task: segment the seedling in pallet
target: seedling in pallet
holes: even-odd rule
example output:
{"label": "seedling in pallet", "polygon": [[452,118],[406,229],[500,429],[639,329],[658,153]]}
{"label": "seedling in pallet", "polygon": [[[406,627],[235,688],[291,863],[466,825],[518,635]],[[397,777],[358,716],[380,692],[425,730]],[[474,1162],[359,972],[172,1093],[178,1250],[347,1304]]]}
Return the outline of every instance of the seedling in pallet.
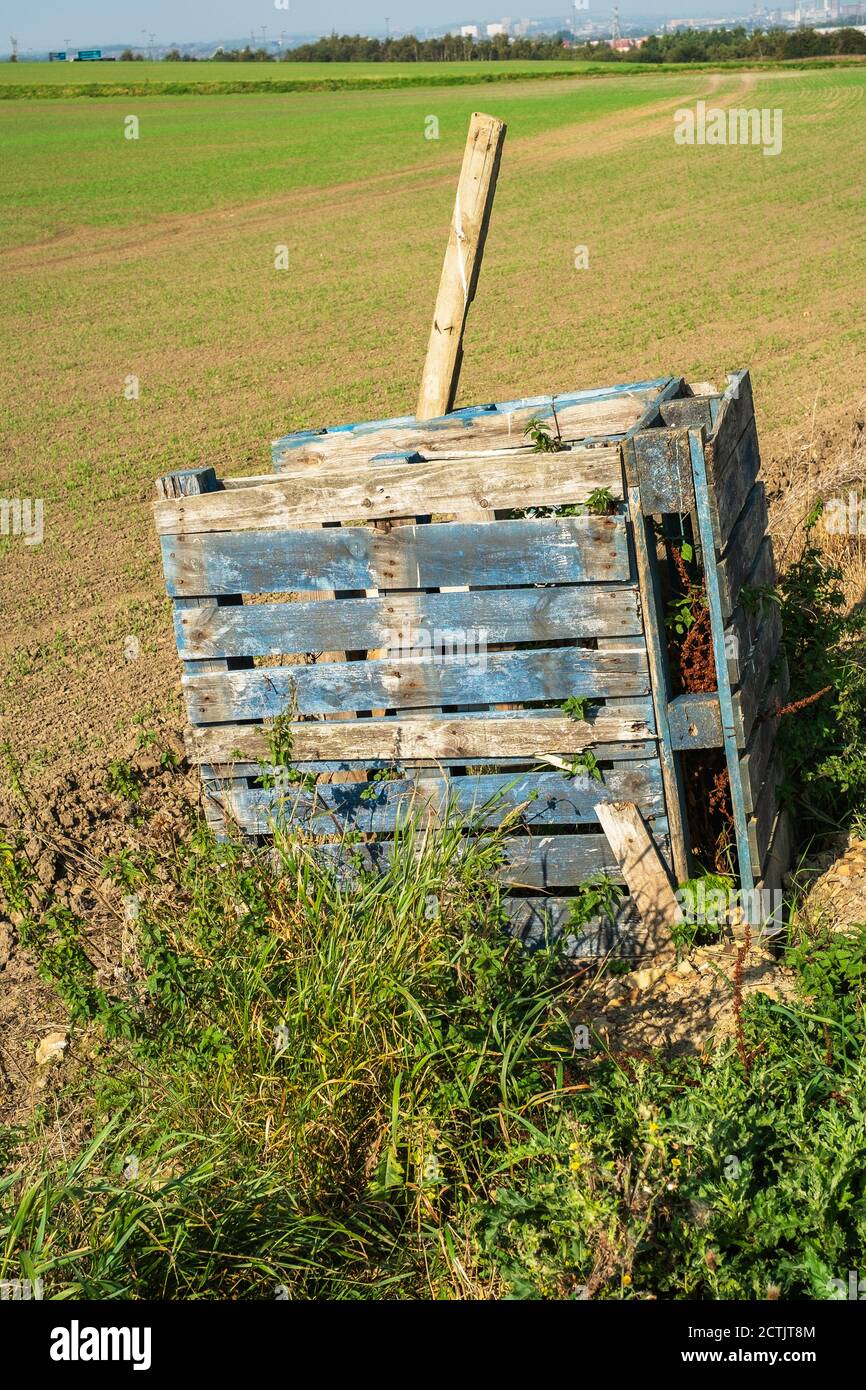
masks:
{"label": "seedling in pallet", "polygon": [[378,794],[379,785],[386,782],[401,780],[405,774],[400,768],[394,767],[378,768],[370,775],[368,783],[360,795],[360,800],[367,802],[375,800]]}
{"label": "seedling in pallet", "polygon": [[570,904],[568,927],[571,932],[583,930],[595,919],[604,919],[615,923],[617,912],[624,897],[624,888],[605,873],[597,873],[580,885]]}
{"label": "seedling in pallet", "polygon": [[560,437],[553,437],[548,428],[538,418],[533,417],[527,424],[523,432],[524,436],[532,439],[534,452],[541,453],[557,452],[562,451],[564,446]]}
{"label": "seedling in pallet", "polygon": [[583,697],[571,696],[566,699],[562,706],[563,712],[571,719],[577,722],[583,722],[587,719],[588,705],[589,702],[587,697]]}
{"label": "seedling in pallet", "polygon": [[571,778],[586,777],[599,782],[603,781],[602,771],[594,754],[587,750],[577,755],[571,762],[568,774]]}
{"label": "seedling in pallet", "polygon": [[744,585],[740,591],[740,602],[745,612],[751,616],[759,613],[763,614],[772,603],[780,604],[781,600],[777,589],[771,585],[755,586]]}
{"label": "seedling in pallet", "polygon": [[589,494],[585,506],[588,513],[599,516],[611,515],[616,512],[617,502],[608,488],[596,488]]}

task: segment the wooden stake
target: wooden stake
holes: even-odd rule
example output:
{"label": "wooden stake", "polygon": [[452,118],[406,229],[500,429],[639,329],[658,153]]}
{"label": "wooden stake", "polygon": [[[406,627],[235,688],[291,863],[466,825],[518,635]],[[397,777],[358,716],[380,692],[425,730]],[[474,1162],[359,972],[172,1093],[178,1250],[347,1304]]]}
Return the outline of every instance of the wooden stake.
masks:
{"label": "wooden stake", "polygon": [[670,884],[664,864],[637,806],[630,802],[599,802],[594,809],[625,879],[640,920],[648,934],[652,949],[660,962],[675,958],[675,949],[671,936],[672,929],[681,919],[682,914]]}
{"label": "wooden stake", "polygon": [[468,308],[474,297],[496,186],[506,127],[498,118],[480,113],[472,113],[452,222],[422,379],[416,414],[417,420],[427,420],[446,414],[453,408],[462,361],[462,340]]}

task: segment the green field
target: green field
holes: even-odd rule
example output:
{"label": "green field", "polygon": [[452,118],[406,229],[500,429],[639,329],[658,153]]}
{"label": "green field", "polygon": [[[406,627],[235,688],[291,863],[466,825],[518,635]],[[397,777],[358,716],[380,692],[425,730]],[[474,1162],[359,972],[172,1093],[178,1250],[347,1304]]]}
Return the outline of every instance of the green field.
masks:
{"label": "green field", "polygon": [[[209,61],[189,63],[141,62],[82,63],[0,63],[0,98],[24,95],[73,96],[82,88],[91,96],[105,96],[112,88],[140,93],[174,92],[205,87],[214,91],[253,90],[260,85],[278,90],[311,87],[339,88],[453,86],[478,82],[495,83],[523,78],[537,79],[592,74],[610,75],[613,64],[572,61],[526,61],[410,62],[361,62],[345,64],[322,62],[231,62]],[[646,71],[646,65],[634,63],[616,64],[617,73]]]}
{"label": "green field", "polygon": [[[8,715],[21,730],[30,726],[32,699],[19,704],[21,670],[35,674],[49,715],[60,713],[84,745],[109,746],[141,692],[128,671],[108,703],[91,678],[95,666],[108,671],[133,620],[148,637],[147,695],[165,701],[175,670],[146,498],[157,473],[209,460],[225,473],[269,467],[268,441],[292,428],[402,413],[413,408],[469,113],[488,108],[508,120],[509,132],[485,263],[467,337],[460,403],[650,377],[669,371],[717,381],[738,364],[752,368],[766,453],[797,429],[850,408],[866,376],[866,324],[856,312],[866,274],[866,196],[861,175],[866,72],[849,67],[808,72],[644,74],[601,82],[573,80],[474,87],[165,98],[0,103],[0,244],[5,283],[2,495],[44,496],[49,516],[45,544],[24,554],[2,541],[3,585],[12,602],[5,627]],[[673,141],[673,112],[701,97],[726,105],[767,106],[784,110],[784,150],[773,159],[756,148],[682,148]],[[68,754],[55,716],[31,730],[37,758]],[[575,246],[589,247],[590,270],[575,270]],[[289,246],[289,271],[273,269],[278,245]],[[123,138],[129,115],[141,121],[138,140]],[[430,115],[439,119],[439,140],[424,139]],[[125,399],[125,382],[139,378],[139,399]]]}
{"label": "green field", "polygon": [[394,77],[418,77],[422,79],[443,75],[443,70],[468,78],[486,73],[488,69],[519,75],[525,71],[561,72],[588,66],[564,60],[560,62],[528,62],[398,63],[359,62],[347,65],[322,62],[243,63],[212,61],[170,64],[159,62],[66,63],[24,62],[0,64],[0,83],[17,85],[114,83],[145,82],[161,83],[179,80],[194,82],[307,80],[312,82],[330,77],[339,78],[377,79],[391,73]]}

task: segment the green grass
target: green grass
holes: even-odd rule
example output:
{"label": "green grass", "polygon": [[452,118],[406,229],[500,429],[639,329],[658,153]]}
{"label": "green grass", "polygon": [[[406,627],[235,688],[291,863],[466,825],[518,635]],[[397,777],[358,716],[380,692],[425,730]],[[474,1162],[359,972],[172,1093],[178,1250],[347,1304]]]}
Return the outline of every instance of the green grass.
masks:
{"label": "green grass", "polygon": [[[97,105],[82,101],[66,103],[61,113],[49,102],[29,104],[25,123],[18,107],[0,107],[0,139],[4,152],[1,246],[29,237],[48,236],[69,217],[90,226],[130,225],[173,214],[246,203],[303,188],[325,188],[343,181],[374,178],[399,168],[409,174],[433,169],[450,152],[459,161],[472,102],[462,91],[299,93],[275,97],[202,96],[194,103],[154,96],[140,112],[112,95]],[[643,107],[659,98],[652,79],[597,87],[507,88],[497,93],[496,110],[522,138]],[[130,113],[140,117],[139,139],[125,139],[124,121]],[[431,113],[439,118],[439,140],[425,140],[425,119]],[[691,80],[681,76],[676,87],[688,92]],[[183,157],[183,177],[176,162]]]}
{"label": "green grass", "polygon": [[[85,95],[89,97],[208,94],[221,95],[255,92],[263,87],[275,93],[302,90],[358,90],[454,86],[559,78],[611,78],[681,72],[683,63],[597,62],[564,59],[560,61],[490,61],[397,63],[329,63],[319,62],[227,63],[216,61],[180,64],[158,62],[89,64],[7,63],[0,65],[0,100],[16,98],[37,99]],[[814,69],[863,64],[860,57],[786,60],[731,60],[688,64],[691,71],[769,70],[773,68]]]}
{"label": "green grass", "polygon": [[617,1054],[598,1035],[576,1050],[573,1023],[590,979],[563,971],[555,948],[531,953],[505,935],[495,879],[496,838],[458,854],[460,825],[430,837],[405,829],[388,874],[334,877],[297,838],[278,834],[276,858],[214,843],[200,827],[159,857],[124,852],[105,866],[105,879],[139,900],[135,938],[111,993],[95,986],[79,919],[42,898],[18,849],[8,846],[0,864],[6,901],[22,915],[19,931],[71,1011],[82,1079],[64,1097],[89,1135],[63,1162],[37,1156],[43,1121],[38,1112],[28,1132],[0,1132],[6,1177],[0,1185],[0,1278],[42,1277],[47,1298],[273,1298],[281,1288],[292,1298],[767,1298],[830,1298],[834,1280],[858,1265],[866,1232],[861,1180],[866,1150],[866,927],[827,953],[820,937],[805,938],[791,953],[804,1000],[784,1007],[758,997],[743,1011],[741,1048],[732,1040],[703,1057],[637,1059]]}

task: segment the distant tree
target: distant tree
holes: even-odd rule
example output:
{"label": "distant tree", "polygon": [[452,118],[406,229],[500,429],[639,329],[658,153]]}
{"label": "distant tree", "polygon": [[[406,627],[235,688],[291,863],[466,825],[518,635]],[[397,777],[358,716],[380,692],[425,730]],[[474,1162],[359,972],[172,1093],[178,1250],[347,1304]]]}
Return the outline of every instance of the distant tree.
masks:
{"label": "distant tree", "polygon": [[176,47],[164,54],[163,61],[168,62],[178,62],[182,61],[182,56],[178,49]]}
{"label": "distant tree", "polygon": [[844,28],[837,32],[835,36],[836,44],[835,51],[840,54],[855,54],[866,53],[866,34],[852,28]]}

